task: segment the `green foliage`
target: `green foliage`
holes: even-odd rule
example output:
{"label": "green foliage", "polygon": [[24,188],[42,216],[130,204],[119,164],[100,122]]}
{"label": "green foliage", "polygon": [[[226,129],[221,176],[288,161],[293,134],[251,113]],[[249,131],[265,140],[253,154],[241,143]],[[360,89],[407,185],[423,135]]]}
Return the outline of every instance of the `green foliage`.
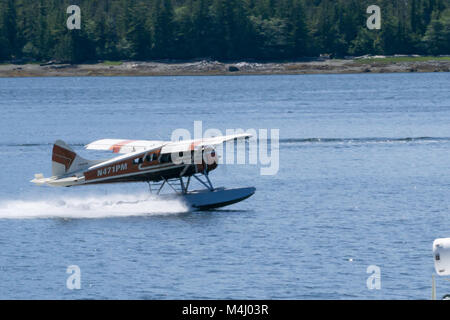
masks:
{"label": "green foliage", "polygon": [[[77,63],[82,62],[132,60],[209,58],[226,60],[249,59],[294,59],[327,53],[336,57],[370,54],[426,54],[439,55],[450,54],[450,0],[215,0],[0,0],[0,61],[23,59],[29,61],[56,60]],[[378,4],[382,10],[382,30],[367,30],[367,6]],[[65,9],[73,3],[81,8],[81,30],[67,30],[66,23],[68,16]]]}
{"label": "green foliage", "polygon": [[427,48],[430,53],[434,54],[438,54],[444,52],[450,52],[450,9],[448,9],[440,14],[437,12],[433,15],[434,17],[431,21],[429,25],[423,38],[423,43],[425,48]]}

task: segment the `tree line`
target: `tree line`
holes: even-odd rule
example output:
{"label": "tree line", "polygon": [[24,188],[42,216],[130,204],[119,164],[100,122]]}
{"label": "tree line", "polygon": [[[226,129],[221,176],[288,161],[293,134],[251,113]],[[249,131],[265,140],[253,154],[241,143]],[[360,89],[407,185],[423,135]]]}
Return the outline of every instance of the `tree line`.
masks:
{"label": "tree line", "polygon": [[[56,60],[76,63],[103,60],[136,60],[208,58],[222,60],[252,59],[259,60],[285,60],[329,54],[338,57],[372,54],[450,54],[450,0],[68,0],[0,0],[0,62],[21,59],[39,61]],[[370,14],[366,13],[367,6],[375,4],[381,8],[381,30],[369,30],[365,24]],[[65,24],[69,16],[65,11],[69,5],[78,5],[81,10],[81,29],[69,30]]]}

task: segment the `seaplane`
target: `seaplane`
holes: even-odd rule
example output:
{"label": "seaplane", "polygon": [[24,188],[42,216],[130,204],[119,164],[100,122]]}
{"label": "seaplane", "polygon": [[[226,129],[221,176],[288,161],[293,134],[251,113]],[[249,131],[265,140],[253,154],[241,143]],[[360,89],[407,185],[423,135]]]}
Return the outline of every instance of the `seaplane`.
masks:
{"label": "seaplane", "polygon": [[[58,140],[54,143],[52,153],[52,176],[47,178],[42,173],[36,174],[31,182],[39,186],[68,187],[99,184],[141,182],[148,183],[150,193],[155,194],[160,197],[172,198],[179,197],[195,211],[200,210],[207,210],[227,206],[245,200],[255,193],[255,187],[233,188],[229,189],[222,187],[214,188],[208,174],[218,166],[217,146],[229,141],[243,139],[248,139],[252,136],[244,133],[192,140],[170,141],[137,140],[117,139],[101,139],[88,144],[84,147],[89,150],[111,151],[119,155],[107,160],[87,160],[78,155],[73,149],[62,140]],[[204,188],[199,190],[188,190],[193,179],[197,180]],[[167,185],[171,188],[170,193],[162,193],[163,188],[168,189]]]}

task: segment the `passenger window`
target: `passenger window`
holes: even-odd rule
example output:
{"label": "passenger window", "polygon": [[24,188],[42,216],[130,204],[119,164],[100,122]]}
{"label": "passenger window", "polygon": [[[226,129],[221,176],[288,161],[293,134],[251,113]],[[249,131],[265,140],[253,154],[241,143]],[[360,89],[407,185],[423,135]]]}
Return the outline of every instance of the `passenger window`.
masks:
{"label": "passenger window", "polygon": [[165,154],[163,154],[160,159],[160,162],[163,163],[167,163],[171,162],[171,154],[169,153]]}

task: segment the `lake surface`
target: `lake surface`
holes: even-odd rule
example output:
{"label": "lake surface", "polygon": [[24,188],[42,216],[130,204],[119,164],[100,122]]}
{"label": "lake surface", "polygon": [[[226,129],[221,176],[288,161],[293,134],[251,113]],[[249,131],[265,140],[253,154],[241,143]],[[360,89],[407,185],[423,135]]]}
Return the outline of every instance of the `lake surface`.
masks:
{"label": "lake surface", "polygon": [[[431,295],[431,276],[434,271],[432,249],[433,239],[450,236],[450,73],[421,74],[300,75],[296,76],[19,78],[0,78],[0,299],[324,299],[429,299]],[[85,158],[92,159],[114,155],[84,150],[84,144],[103,138],[169,140],[174,129],[183,128],[192,131],[195,120],[202,120],[204,129],[279,129],[279,171],[275,176],[260,175],[260,164],[219,166],[211,175],[214,185],[227,187],[256,186],[256,194],[243,202],[219,210],[197,213],[188,212],[182,203],[147,200],[148,187],[144,183],[62,189],[34,186],[29,182],[35,173],[51,174],[51,149],[55,139],[63,139]],[[70,290],[66,287],[67,267],[76,264],[81,270],[81,290]],[[381,272],[381,289],[367,289],[367,267],[377,265]],[[450,292],[450,283],[438,278],[438,298]]]}

